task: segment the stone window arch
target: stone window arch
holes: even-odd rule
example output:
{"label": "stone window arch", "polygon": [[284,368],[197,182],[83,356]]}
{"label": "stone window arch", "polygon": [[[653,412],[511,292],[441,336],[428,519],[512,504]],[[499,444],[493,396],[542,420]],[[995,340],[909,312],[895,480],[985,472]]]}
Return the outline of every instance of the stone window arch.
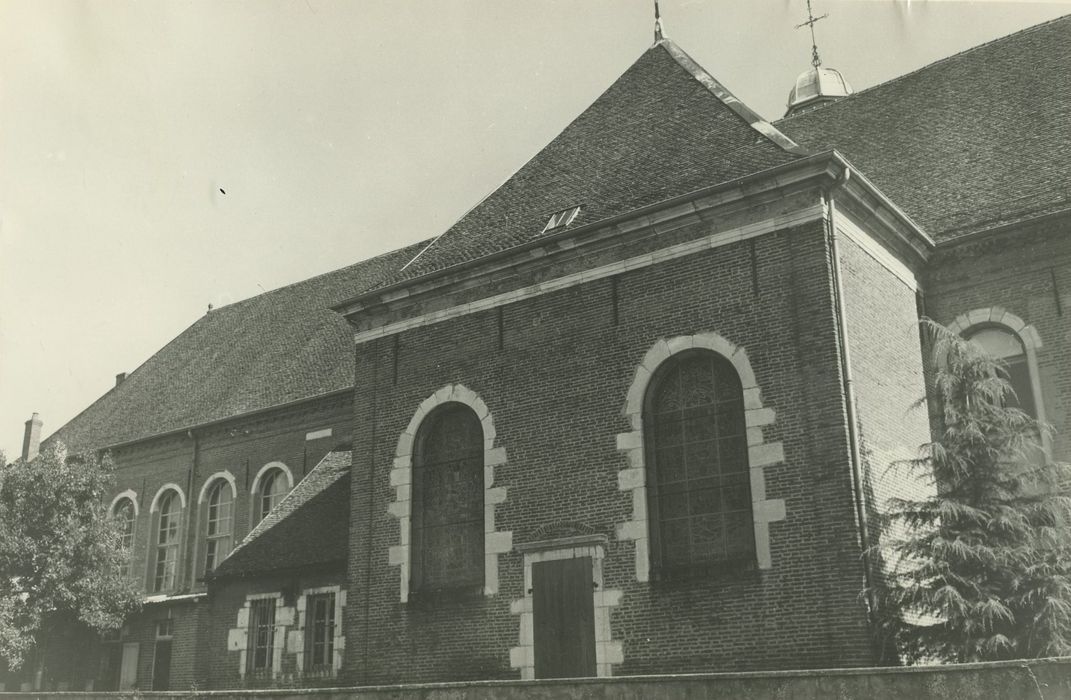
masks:
{"label": "stone window arch", "polygon": [[155,593],[166,593],[176,589],[180,579],[181,538],[183,516],[186,506],[185,494],[177,484],[169,483],[160,488],[154,498],[150,510],[152,517],[149,582],[149,589]]}
{"label": "stone window arch", "polygon": [[[987,307],[973,310],[956,318],[949,326],[950,330],[966,339],[976,343],[992,355],[1005,362],[1009,380],[1020,408],[1044,425],[1047,421],[1037,355],[1042,346],[1041,337],[1033,326],[1024,322],[1020,317],[1000,307]],[[1051,437],[1043,431],[1041,437],[1042,447],[1046,455],[1051,455]]]}
{"label": "stone window arch", "polygon": [[481,423],[470,407],[458,402],[447,402],[434,410],[422,421],[414,442],[411,526],[411,590],[482,589],[484,580],[483,465],[483,433]]}
{"label": "stone window arch", "polygon": [[421,460],[424,440],[422,429],[426,419],[436,419],[437,409],[460,411],[457,407],[452,409],[447,404],[459,404],[469,409],[480,427],[477,444],[482,452],[483,585],[481,590],[485,596],[498,593],[499,577],[499,557],[512,550],[512,532],[495,530],[495,509],[506,500],[506,488],[494,486],[494,470],[507,462],[506,449],[495,444],[497,435],[492,416],[486,404],[476,393],[459,384],[451,384],[441,388],[422,402],[412,417],[406,429],[398,438],[390,482],[395,491],[395,499],[388,507],[388,512],[399,521],[399,535],[398,544],[391,546],[388,554],[389,564],[398,567],[400,575],[400,600],[407,603],[414,581],[412,576],[414,560],[412,533],[414,501],[414,459]]}
{"label": "stone window arch", "polygon": [[648,387],[644,402],[644,433],[650,553],[653,570],[663,576],[706,575],[725,569],[753,569],[755,565],[755,545],[743,393],[738,374],[729,359],[707,349],[692,349],[675,354],[659,366]]}
{"label": "stone window arch", "polygon": [[264,519],[271,511],[294,486],[293,474],[283,462],[270,462],[260,469],[254,479],[251,488],[253,525]]}
{"label": "stone window arch", "polygon": [[618,524],[616,533],[619,540],[635,541],[635,574],[638,581],[650,581],[652,527],[649,519],[648,456],[645,421],[649,386],[663,374],[662,365],[678,356],[685,358],[698,351],[709,351],[721,357],[731,365],[739,381],[747,450],[746,462],[750,499],[755,565],[761,570],[773,568],[770,544],[770,523],[785,519],[784,499],[767,499],[765,469],[784,462],[783,444],[779,441],[768,442],[763,429],[775,423],[775,412],[764,405],[759,387],[745,349],[712,332],[659,340],[647,351],[635,371],[626,398],[622,414],[632,429],[616,436],[616,447],[626,457],[627,463],[618,474],[618,488],[632,495],[632,519]]}

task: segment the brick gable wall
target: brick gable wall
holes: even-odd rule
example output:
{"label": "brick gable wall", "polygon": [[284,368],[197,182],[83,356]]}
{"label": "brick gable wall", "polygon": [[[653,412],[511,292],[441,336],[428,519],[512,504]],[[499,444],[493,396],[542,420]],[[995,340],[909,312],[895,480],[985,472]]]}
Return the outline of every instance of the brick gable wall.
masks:
{"label": "brick gable wall", "polygon": [[[624,592],[610,613],[613,639],[625,640],[614,674],[854,665],[872,662],[859,590],[862,577],[852,511],[843,405],[833,323],[829,261],[820,221],[503,306],[360,344],[357,349],[349,608],[347,612],[347,680],[362,683],[517,677],[507,652],[518,643],[518,620],[509,603],[524,596],[520,553],[501,556],[499,595],[452,601],[399,602],[398,569],[388,565],[388,549],[399,542],[399,524],[386,510],[396,495],[388,480],[396,444],[420,402],[449,383],[467,386],[487,404],[509,462],[495,468],[495,484],[507,488],[507,499],[496,507],[496,528],[512,532],[514,544],[532,541],[557,528],[587,530],[608,537],[603,586]],[[777,413],[765,439],[783,443],[784,463],[766,470],[767,496],[786,501],[786,519],[770,524],[772,568],[745,580],[656,583],[636,581],[633,542],[616,539],[616,526],[632,518],[632,497],[618,488],[617,473],[627,465],[614,436],[631,428],[622,413],[635,368],[656,340],[711,331],[746,349],[766,404]]]}

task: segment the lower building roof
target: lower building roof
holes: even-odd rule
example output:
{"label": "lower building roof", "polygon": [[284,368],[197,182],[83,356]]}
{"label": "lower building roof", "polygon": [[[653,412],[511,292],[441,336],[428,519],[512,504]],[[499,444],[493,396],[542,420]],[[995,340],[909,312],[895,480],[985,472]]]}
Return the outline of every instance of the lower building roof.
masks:
{"label": "lower building roof", "polygon": [[325,456],[317,466],[307,474],[243,540],[206,579],[211,580],[262,575],[274,571],[337,566],[343,570],[348,556],[348,540],[350,505],[350,477],[351,453],[347,451],[334,451]]}

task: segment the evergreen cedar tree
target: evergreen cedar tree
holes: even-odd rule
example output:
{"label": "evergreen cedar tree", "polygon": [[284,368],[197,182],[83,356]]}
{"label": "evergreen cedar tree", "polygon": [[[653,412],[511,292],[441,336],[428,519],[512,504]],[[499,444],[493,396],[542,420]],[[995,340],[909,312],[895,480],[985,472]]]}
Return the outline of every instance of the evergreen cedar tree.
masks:
{"label": "evergreen cedar tree", "polygon": [[893,498],[883,524],[886,537],[881,549],[896,571],[881,590],[886,626],[906,660],[962,662],[1071,655],[1071,465],[1048,462],[1037,445],[1040,431],[1048,429],[1017,408],[1001,362],[936,323],[924,321],[933,349],[934,440],[923,446],[917,459],[893,465],[891,469],[908,469],[933,494],[921,499]]}
{"label": "evergreen cedar tree", "polygon": [[132,579],[120,573],[125,556],[117,523],[108,517],[106,499],[113,487],[114,468],[108,456],[100,459],[91,454],[70,455],[59,441],[48,446],[31,462],[16,461],[8,464],[0,452],[0,657],[14,670],[31,660],[39,683],[46,668],[63,663],[62,652],[49,644],[90,628],[98,632],[119,629],[125,618],[139,607],[140,596]]}

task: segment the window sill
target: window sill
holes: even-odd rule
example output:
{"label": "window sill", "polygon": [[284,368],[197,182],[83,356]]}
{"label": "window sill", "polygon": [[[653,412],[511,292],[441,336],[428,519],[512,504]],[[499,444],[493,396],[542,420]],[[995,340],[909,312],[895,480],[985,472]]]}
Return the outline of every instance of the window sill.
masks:
{"label": "window sill", "polygon": [[699,566],[668,568],[670,567],[652,567],[650,574],[651,585],[655,587],[676,588],[697,584],[730,585],[740,583],[757,583],[762,578],[756,561],[750,560],[723,562]]}
{"label": "window sill", "polygon": [[465,606],[485,599],[482,585],[468,585],[445,588],[431,589],[420,589],[411,591],[409,595],[409,606],[418,609],[433,609],[442,607]]}
{"label": "window sill", "polygon": [[308,680],[325,679],[333,678],[337,676],[338,670],[332,666],[326,665],[318,665],[306,669],[302,672],[301,677]]}

